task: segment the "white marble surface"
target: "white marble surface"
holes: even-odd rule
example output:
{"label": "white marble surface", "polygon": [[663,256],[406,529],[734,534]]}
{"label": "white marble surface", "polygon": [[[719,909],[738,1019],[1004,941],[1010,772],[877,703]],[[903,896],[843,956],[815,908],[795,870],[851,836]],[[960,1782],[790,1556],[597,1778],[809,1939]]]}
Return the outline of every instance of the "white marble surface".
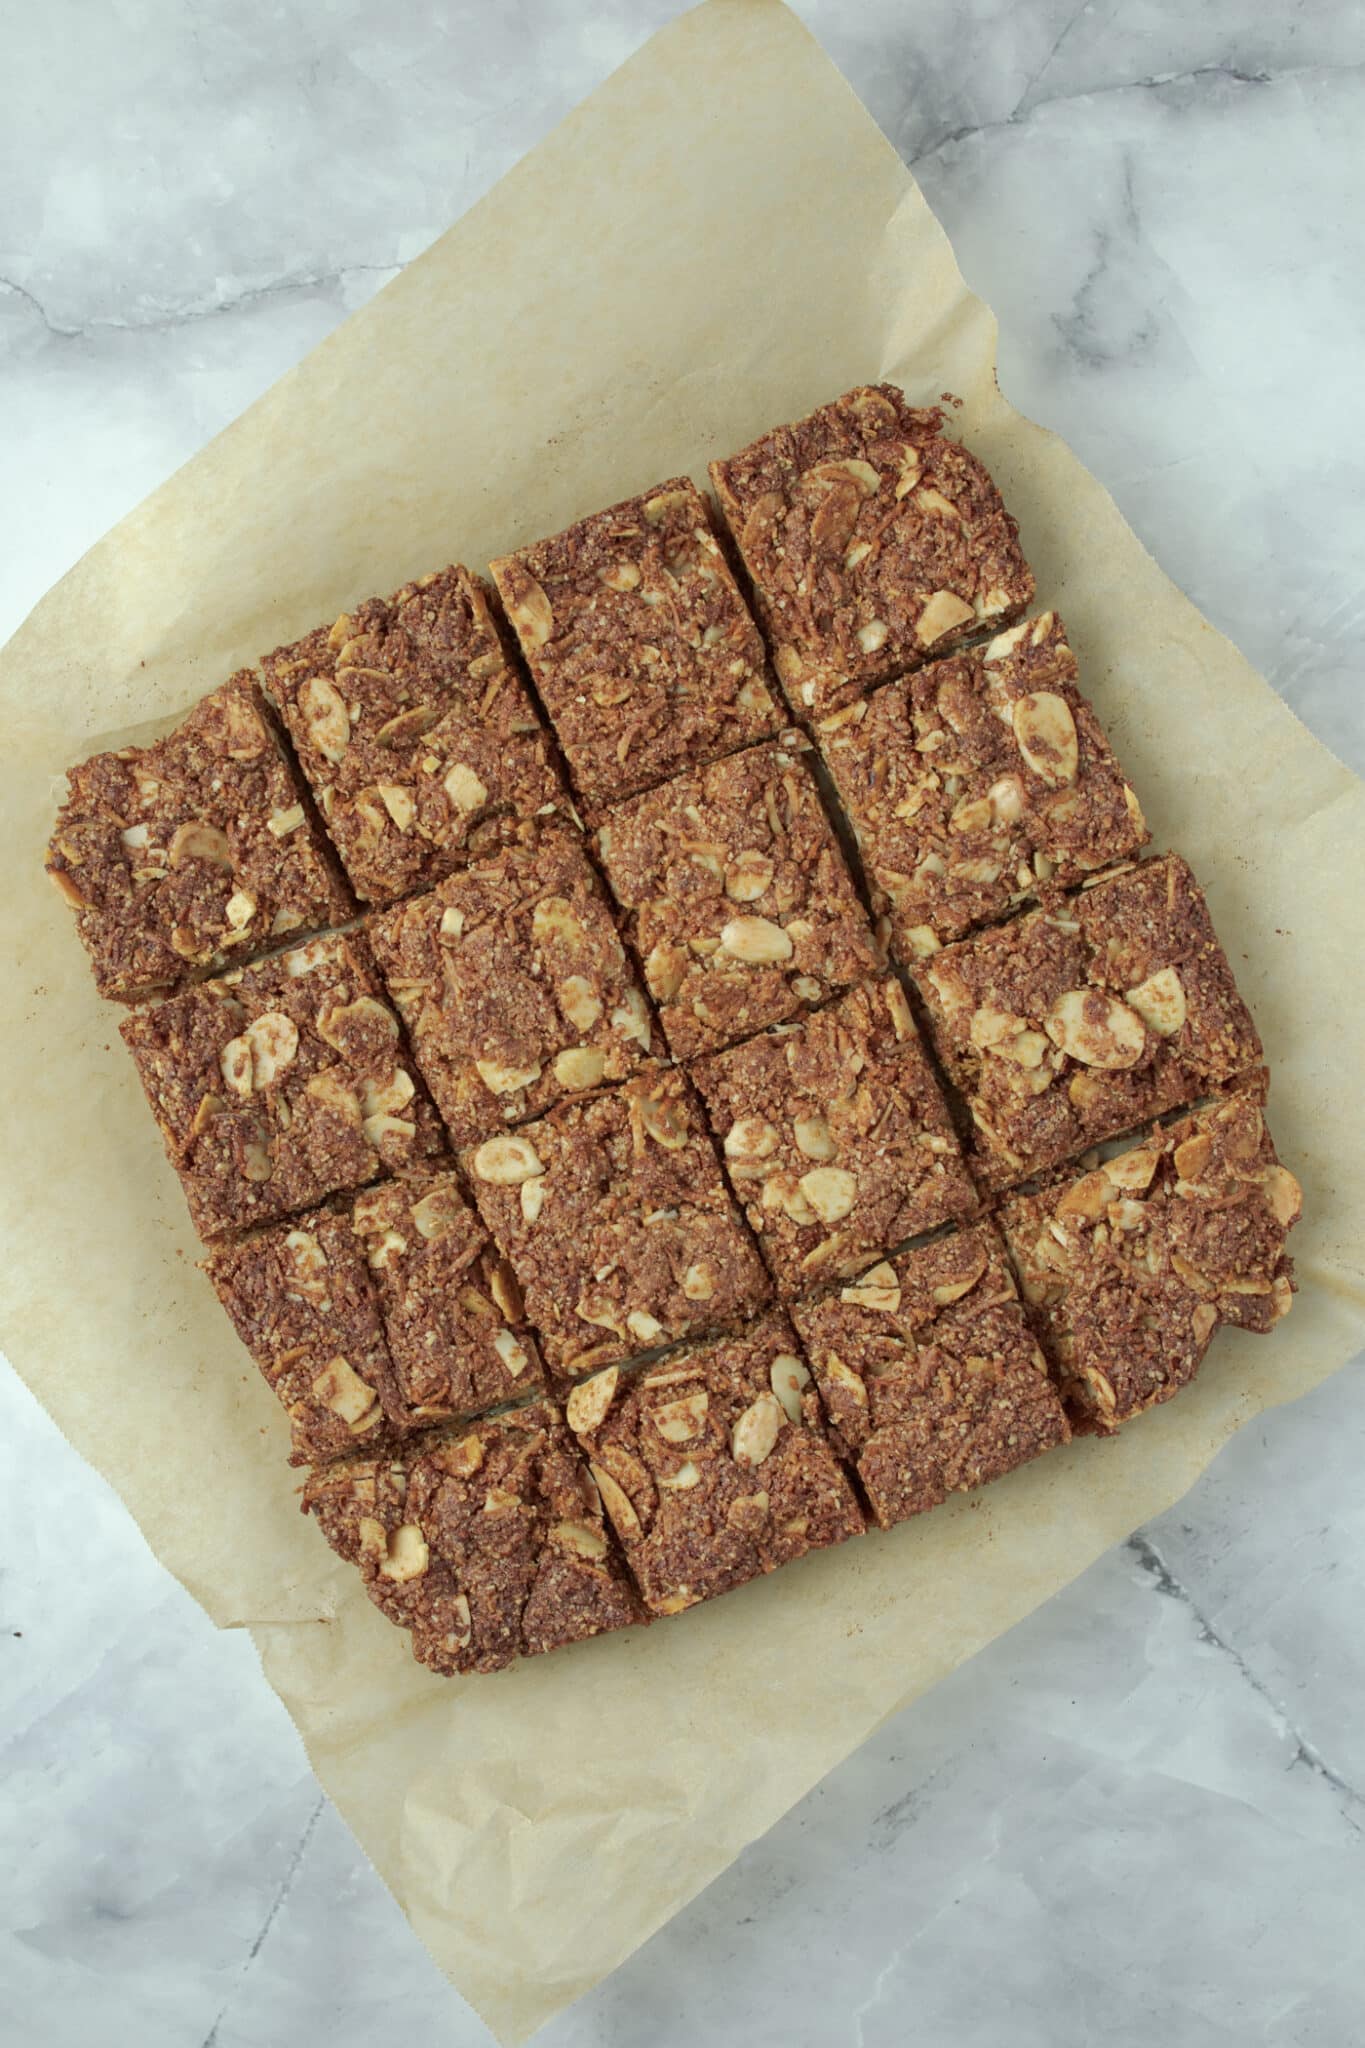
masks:
{"label": "white marble surface", "polygon": [[[1365,1885],[1364,1380],[1357,1369],[1242,1434],[1185,1502],[884,1730],[610,1981],[542,2034],[547,2047],[959,2043],[965,2048],[1346,2047],[1362,2038]],[[1001,381],[1017,405],[1067,436],[1168,568],[1341,755],[1365,770],[1358,647],[1365,604],[1360,337],[1365,320],[1365,16],[1353,0],[975,0],[804,0],[801,10],[914,167],[969,276],[1002,318]],[[5,9],[6,109],[0,139],[0,638],[83,549],[445,226],[675,7],[667,0],[453,0],[409,9],[386,0],[48,0]],[[0,1974],[3,2038],[43,2048],[135,2041],[142,2048],[355,2048],[399,2035],[472,2045],[489,2037],[438,1975],[318,1788],[244,1638],[218,1634],[154,1562],[121,1507],[8,1374],[0,1382]]]}

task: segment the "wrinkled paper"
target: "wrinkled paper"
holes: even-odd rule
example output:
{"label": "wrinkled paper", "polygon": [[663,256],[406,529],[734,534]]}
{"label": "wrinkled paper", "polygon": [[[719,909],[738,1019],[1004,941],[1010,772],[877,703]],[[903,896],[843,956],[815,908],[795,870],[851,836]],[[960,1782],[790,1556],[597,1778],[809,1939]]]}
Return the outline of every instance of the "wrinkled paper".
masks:
{"label": "wrinkled paper", "polygon": [[[774,0],[715,0],[660,33],[447,235],[93,549],[39,606],[3,654],[3,842],[12,969],[6,983],[0,1341],[63,1431],[117,1488],[157,1554],[222,1626],[247,1626],[323,1782],[441,1966],[504,2042],[517,2042],[613,1968],[884,1720],[1180,1496],[1242,1422],[1314,1386],[1365,1341],[1365,1172],[1360,1145],[1365,978],[1357,903],[1365,867],[1365,787],[1326,751],[1152,562],[1102,489],[1061,442],[1014,413],[995,387],[993,316],[965,288],[947,241],[901,162],[803,28]],[[1083,676],[1156,832],[1190,856],[1267,1043],[1277,1144],[1305,1186],[1297,1311],[1272,1340],[1221,1334],[1195,1387],[1106,1446],[1079,1444],[888,1535],[872,1535],[664,1624],[468,1681],[426,1675],[299,1511],[282,1416],[194,1266],[199,1250],[128,1058],[41,861],[64,765],[157,729],[239,666],[367,595],[454,559],[476,566],[676,471],[692,471],[854,383],[890,378],[919,403],[961,393],[957,429],[996,474],[1047,602],[1063,610]]]}

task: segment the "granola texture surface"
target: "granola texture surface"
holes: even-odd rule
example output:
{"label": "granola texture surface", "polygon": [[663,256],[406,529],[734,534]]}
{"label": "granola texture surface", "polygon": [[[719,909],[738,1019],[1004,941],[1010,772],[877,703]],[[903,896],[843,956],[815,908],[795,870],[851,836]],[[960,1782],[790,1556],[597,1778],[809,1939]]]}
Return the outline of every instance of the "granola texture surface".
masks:
{"label": "granola texture surface", "polygon": [[101,995],[129,1002],[171,991],[287,942],[289,936],[345,919],[353,910],[351,897],[302,800],[301,786],[276,736],[260,692],[246,671],[201,700],[174,731],[154,744],[98,754],[69,771],[69,794],[59,812],[47,856],[48,873],[73,911]]}
{"label": "granola texture surface", "polygon": [[911,408],[895,385],[859,386],[797,422],[769,431],[737,454],[709,466],[722,511],[749,574],[782,685],[797,716],[820,717],[875,684],[897,676],[981,630],[1017,619],[1034,595],[1034,581],[1020,550],[1016,526],[980,459],[946,436],[941,408]]}
{"label": "granola texture surface", "polygon": [[789,1016],[878,968],[879,954],[807,761],[808,743],[796,732],[775,741],[728,757],[618,806],[596,834],[599,850],[673,1054],[681,1059],[718,1047]]}
{"label": "granola texture surface", "polygon": [[503,646],[480,582],[463,567],[453,566],[404,586],[390,598],[371,598],[295,643],[278,648],[261,662],[266,689],[278,706],[326,823],[360,899],[381,905],[433,883],[477,853],[495,846],[507,819],[526,818],[566,800],[549,741],[524,685]]}
{"label": "granola texture surface", "polygon": [[407,1025],[415,1056],[455,1144],[464,1145],[505,1125],[542,1113],[562,1098],[626,1078],[659,1045],[637,978],[616,930],[609,905],[574,825],[558,821],[521,828],[516,841],[439,885],[435,891],[374,918],[369,933],[387,986]]}
{"label": "granola texture surface", "polygon": [[782,722],[760,636],[712,530],[705,501],[688,478],[677,477],[491,564],[492,575],[554,725],[579,794],[591,810],[774,732]]}
{"label": "granola texture surface", "polygon": [[856,1497],[824,1434],[818,1401],[788,1317],[776,1310],[738,1333],[686,1347],[654,1365],[623,1374],[615,1366],[584,1381],[569,1396],[567,1419],[578,1438],[645,1605],[655,1615],[671,1615],[795,1559],[859,1533],[865,1524]]}
{"label": "granola texture surface", "polygon": [[731,1178],[784,1298],[814,1291],[837,1275],[854,1272],[881,1251],[948,1219],[972,1214],[979,1205],[947,1109],[897,980],[890,978],[855,988],[799,1024],[784,1026],[698,1062],[692,1070]]}
{"label": "granola texture surface", "polygon": [[1224,1323],[1263,1334],[1290,1311],[1295,1286],[1285,1241],[1303,1206],[1298,1181],[1279,1161],[1263,1117],[1264,1073],[1213,1106],[1154,1131],[1143,1143],[1077,1178],[1059,1174],[1042,1189],[1007,1200],[1000,1217],[1031,1316],[1057,1373],[1076,1428],[1105,1432],[1178,1392],[1195,1375],[1216,1329]]}
{"label": "granola texture surface", "polygon": [[953,655],[830,715],[818,728],[819,742],[855,830],[878,913],[889,913],[895,950],[906,964],[1039,896],[1078,886],[1092,872],[1134,855],[1149,837],[1137,798],[1126,783],[1094,711],[1077,687],[1077,665],[1057,614],[1045,612],[999,635],[984,648]]}
{"label": "granola texture surface", "polygon": [[198,1230],[206,1238],[285,1216],[440,1150],[440,1123],[414,1071],[362,934],[321,936],[285,954],[207,983],[129,1016],[121,1027]]}
{"label": "granola texture surface", "polygon": [[339,1207],[324,1209],[289,1224],[273,1225],[216,1248],[203,1265],[236,1331],[289,1417],[292,1465],[319,1463],[385,1442],[396,1418],[392,1364],[375,1293],[348,1215]]}
{"label": "granola texture surface", "polygon": [[412,1444],[391,1458],[345,1460],[312,1474],[303,1501],[336,1553],[359,1568],[368,1595],[392,1622],[409,1631],[416,1661],[444,1674],[495,1671],[521,1656],[538,1654],[645,1619],[606,1527],[600,1499],[557,1409],[545,1402]]}
{"label": "granola texture surface", "polygon": [[699,1106],[682,1072],[653,1066],[617,1089],[558,1109],[542,1120],[490,1138],[461,1156],[480,1211],[521,1285],[529,1316],[551,1368],[568,1378],[751,1313],[769,1294],[761,1260],[724,1182]]}
{"label": "granola texture surface", "polygon": [[993,1480],[1070,1437],[1061,1401],[1025,1315],[995,1226],[983,1221],[871,1267],[837,1292],[792,1309],[836,1443],[854,1465],[878,1525],[885,1528]]}
{"label": "granola texture surface", "polygon": [[1170,854],[1108,875],[1053,905],[962,941],[917,964],[915,974],[942,1063],[969,1103],[975,1128],[971,1162],[980,1182],[998,1190],[1213,1090],[1261,1060],[1260,1042],[1191,871],[1178,855]]}

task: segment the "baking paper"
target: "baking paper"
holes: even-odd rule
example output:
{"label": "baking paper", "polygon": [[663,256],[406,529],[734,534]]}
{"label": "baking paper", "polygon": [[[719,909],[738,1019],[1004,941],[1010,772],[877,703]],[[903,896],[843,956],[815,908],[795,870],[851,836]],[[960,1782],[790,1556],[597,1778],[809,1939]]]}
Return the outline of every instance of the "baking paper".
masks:
{"label": "baking paper", "polygon": [[[994,383],[995,328],[901,162],[803,28],[774,0],[714,0],[660,33],[444,238],[93,549],[39,606],[3,654],[3,849],[11,970],[5,982],[0,1340],[65,1434],[117,1488],[160,1558],[222,1626],[247,1626],[322,1780],[441,1966],[504,2042],[516,2042],[613,1968],[878,1725],[1185,1491],[1236,1427],[1339,1367],[1365,1340],[1365,1155],[1361,1147],[1365,791],[1177,591],[1064,444],[1013,413]],[[1079,1444],[888,1535],[872,1535],[656,1627],[462,1682],[426,1675],[299,1512],[283,1418],[214,1300],[159,1135],[41,858],[65,764],[156,729],[240,665],[366,596],[454,559],[477,567],[581,515],[723,453],[857,382],[886,378],[923,403],[950,389],[966,400],[956,426],[998,477],[1047,603],[1062,609],[1083,677],[1158,835],[1191,858],[1263,1033],[1274,1074],[1270,1123],[1307,1196],[1294,1245],[1303,1292],[1273,1340],[1221,1334],[1195,1386],[1106,1445]]]}

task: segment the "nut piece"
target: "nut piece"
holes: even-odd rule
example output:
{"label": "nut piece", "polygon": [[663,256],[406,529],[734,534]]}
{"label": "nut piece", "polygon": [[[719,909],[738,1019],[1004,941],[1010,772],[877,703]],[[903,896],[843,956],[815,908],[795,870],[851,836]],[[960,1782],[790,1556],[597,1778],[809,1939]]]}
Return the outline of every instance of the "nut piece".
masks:
{"label": "nut piece", "polygon": [[1027,764],[1049,787],[1062,787],[1075,781],[1078,770],[1078,739],[1072,713],[1066,701],[1057,694],[1047,691],[1030,693],[1015,700],[1012,711],[1012,723],[1016,741]]}
{"label": "nut piece", "polygon": [[378,1398],[374,1389],[357,1374],[344,1357],[338,1355],[330,1359],[312,1381],[311,1390],[315,1399],[346,1422],[354,1431],[376,1413]]}
{"label": "nut piece", "polygon": [[188,822],[180,825],[172,836],[168,850],[169,865],[175,866],[188,859],[200,859],[231,868],[233,860],[227,836],[220,830],[202,822]]}
{"label": "nut piece", "polygon": [[773,1449],[784,1421],[783,1407],[775,1393],[763,1393],[743,1411],[734,1424],[731,1439],[732,1455],[737,1463],[755,1467],[761,1464]]}
{"label": "nut piece", "polygon": [[814,1168],[801,1177],[798,1185],[808,1204],[820,1221],[830,1225],[849,1214],[857,1198],[858,1186],[855,1176],[845,1169],[827,1166]]}
{"label": "nut piece", "polygon": [[563,1050],[556,1057],[553,1064],[556,1079],[568,1089],[583,1090],[594,1087],[602,1080],[605,1069],[605,1053],[600,1049],[589,1047],[571,1047]]}
{"label": "nut piece", "polygon": [[643,1534],[642,1525],[628,1496],[615,1478],[598,1463],[590,1462],[589,1469],[598,1488],[604,1507],[622,1540],[628,1542],[638,1541]]}
{"label": "nut piece", "polygon": [[1168,967],[1159,970],[1138,986],[1125,992],[1127,1002],[1153,1032],[1164,1037],[1172,1036],[1181,1029],[1186,1019],[1187,1009],[1184,989],[1176,969]]}
{"label": "nut piece", "polygon": [[350,720],[344,700],[332,682],[323,676],[314,676],[307,679],[298,692],[298,702],[313,744],[328,760],[339,763],[350,740]]}
{"label": "nut piece", "polygon": [[422,1575],[428,1569],[429,1551],[426,1540],[419,1527],[414,1524],[402,1524],[387,1537],[387,1555],[378,1568],[382,1576],[400,1584]]}
{"label": "nut piece", "polygon": [[799,1427],[802,1421],[801,1399],[803,1390],[810,1384],[811,1376],[809,1369],[801,1359],[790,1353],[780,1353],[773,1359],[770,1371],[772,1389],[791,1423]]}
{"label": "nut piece", "polygon": [[942,589],[932,594],[921,611],[915,627],[916,635],[922,645],[927,647],[975,617],[974,608],[950,590]]}
{"label": "nut piece", "polygon": [[794,951],[792,939],[784,929],[769,919],[755,916],[743,916],[731,920],[723,927],[720,937],[721,948],[733,958],[748,964],[765,965],[783,962],[791,958]]}
{"label": "nut piece", "polygon": [[473,769],[464,764],[457,763],[450,767],[444,778],[443,786],[450,801],[457,810],[465,813],[474,811],[487,801],[488,793],[487,788]]}
{"label": "nut piece", "polygon": [[568,1397],[565,1413],[570,1427],[578,1435],[590,1434],[604,1420],[615,1394],[620,1376],[618,1367],[612,1366],[573,1387]]}
{"label": "nut piece", "polygon": [[1123,1003],[1097,989],[1071,989],[1057,998],[1044,1020],[1045,1029],[1055,1045],[1072,1058],[1088,1066],[1116,1070],[1132,1067],[1142,1058],[1146,1045],[1146,1034],[1142,1019]]}
{"label": "nut piece", "polygon": [[496,1185],[518,1185],[542,1174],[545,1168],[529,1139],[514,1133],[505,1133],[492,1136],[476,1149],[471,1162],[473,1170],[480,1179]]}

